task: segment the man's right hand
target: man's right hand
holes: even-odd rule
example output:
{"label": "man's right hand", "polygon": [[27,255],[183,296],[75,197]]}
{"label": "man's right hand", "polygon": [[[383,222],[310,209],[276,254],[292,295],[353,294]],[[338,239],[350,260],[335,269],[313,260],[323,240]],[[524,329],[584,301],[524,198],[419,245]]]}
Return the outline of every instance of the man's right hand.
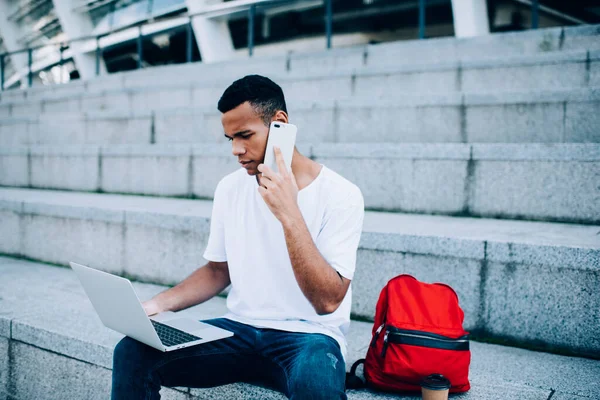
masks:
{"label": "man's right hand", "polygon": [[151,299],[149,300],[142,303],[142,304],[147,315],[149,316],[160,313],[162,311],[159,306],[155,300],[156,299]]}

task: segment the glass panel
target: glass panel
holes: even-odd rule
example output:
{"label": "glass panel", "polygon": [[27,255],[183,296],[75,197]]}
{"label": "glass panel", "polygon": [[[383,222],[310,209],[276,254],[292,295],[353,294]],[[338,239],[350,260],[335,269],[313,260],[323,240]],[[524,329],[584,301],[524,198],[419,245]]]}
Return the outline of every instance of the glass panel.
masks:
{"label": "glass panel", "polygon": [[153,0],[152,5],[152,16],[158,16],[170,12],[181,10],[185,8],[186,4],[185,0]]}
{"label": "glass panel", "polygon": [[148,0],[144,0],[128,6],[115,11],[114,16],[112,28],[114,29],[119,28],[123,26],[128,25],[147,19],[149,15],[148,12]]}

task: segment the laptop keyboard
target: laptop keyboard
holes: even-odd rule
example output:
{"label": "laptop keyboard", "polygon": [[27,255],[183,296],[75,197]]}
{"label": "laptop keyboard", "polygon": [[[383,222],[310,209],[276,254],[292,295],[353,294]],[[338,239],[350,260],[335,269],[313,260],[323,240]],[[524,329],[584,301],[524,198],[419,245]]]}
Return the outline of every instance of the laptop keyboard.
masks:
{"label": "laptop keyboard", "polygon": [[151,319],[151,321],[162,343],[167,347],[181,344],[202,339],[202,338],[192,335],[177,329],[164,324],[158,322]]}

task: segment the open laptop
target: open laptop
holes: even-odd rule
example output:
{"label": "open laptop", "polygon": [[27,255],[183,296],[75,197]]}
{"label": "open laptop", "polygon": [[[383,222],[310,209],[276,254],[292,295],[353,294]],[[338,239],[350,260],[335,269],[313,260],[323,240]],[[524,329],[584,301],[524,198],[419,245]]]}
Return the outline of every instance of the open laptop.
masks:
{"label": "open laptop", "polygon": [[182,317],[173,312],[162,313],[148,317],[130,281],[124,278],[90,268],[70,261],[70,265],[78,277],[87,295],[104,325],[109,328],[126,335],[156,349],[163,351],[171,351],[224,338],[233,336],[232,332],[188,318]]}

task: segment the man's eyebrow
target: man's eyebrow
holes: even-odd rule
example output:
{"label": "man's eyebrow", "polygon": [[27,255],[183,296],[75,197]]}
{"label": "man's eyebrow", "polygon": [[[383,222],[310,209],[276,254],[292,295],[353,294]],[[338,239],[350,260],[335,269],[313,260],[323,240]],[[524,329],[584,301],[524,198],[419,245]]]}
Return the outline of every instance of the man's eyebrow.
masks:
{"label": "man's eyebrow", "polygon": [[224,134],[225,137],[229,139],[230,139],[237,136],[241,136],[253,132],[250,130],[246,130],[242,131],[239,131],[232,135],[234,136],[229,136],[226,134]]}

